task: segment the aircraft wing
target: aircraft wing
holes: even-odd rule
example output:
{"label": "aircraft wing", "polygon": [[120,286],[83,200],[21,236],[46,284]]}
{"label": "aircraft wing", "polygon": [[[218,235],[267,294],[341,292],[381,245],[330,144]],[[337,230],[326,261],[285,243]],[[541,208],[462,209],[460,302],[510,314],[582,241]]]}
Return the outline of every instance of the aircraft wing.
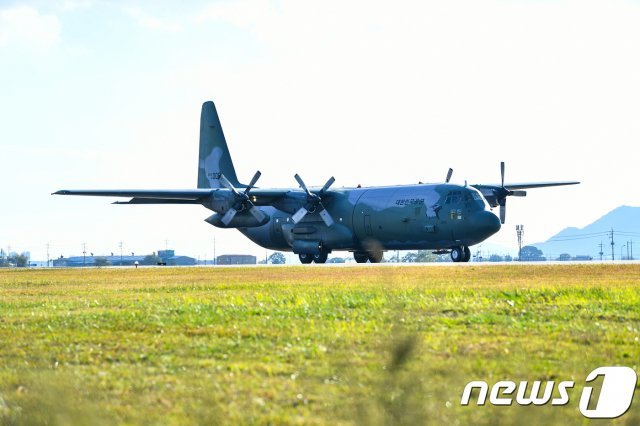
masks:
{"label": "aircraft wing", "polygon": [[[103,196],[104,197],[130,197],[130,201],[117,201],[113,204],[201,204],[209,197],[217,193],[225,197],[231,196],[231,190],[221,189],[164,190],[60,190],[53,193],[53,195]],[[305,193],[299,189],[271,189],[253,188],[250,193],[251,200],[255,205],[262,206],[269,206],[282,200],[289,199],[296,201],[306,197]],[[326,192],[325,197],[330,198],[332,192]],[[312,193],[317,193],[317,190],[313,190]]]}
{"label": "aircraft wing", "polygon": [[[554,182],[537,182],[523,183],[505,184],[504,188],[508,190],[514,190],[527,189],[560,186],[580,184],[580,181],[556,181]],[[502,184],[473,184],[472,186],[478,189],[485,188],[489,189],[496,188],[501,188]]]}
{"label": "aircraft wing", "polygon": [[524,183],[506,184],[505,188],[509,190],[514,190],[534,188],[538,188],[559,186],[574,185],[581,183],[578,181],[558,181],[556,182],[542,182]]}
{"label": "aircraft wing", "polygon": [[116,202],[113,204],[200,204],[205,199],[213,193],[212,189],[198,189],[194,190],[60,190],[53,193],[53,195],[68,195],[91,196],[120,197],[131,197],[131,200],[124,202]]}

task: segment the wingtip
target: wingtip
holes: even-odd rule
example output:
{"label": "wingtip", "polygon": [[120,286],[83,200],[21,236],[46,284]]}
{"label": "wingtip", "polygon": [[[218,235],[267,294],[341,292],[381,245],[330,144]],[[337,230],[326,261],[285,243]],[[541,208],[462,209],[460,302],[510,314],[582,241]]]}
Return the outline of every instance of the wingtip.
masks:
{"label": "wingtip", "polygon": [[68,191],[66,190],[59,190],[50,194],[53,195],[64,195],[68,194]]}

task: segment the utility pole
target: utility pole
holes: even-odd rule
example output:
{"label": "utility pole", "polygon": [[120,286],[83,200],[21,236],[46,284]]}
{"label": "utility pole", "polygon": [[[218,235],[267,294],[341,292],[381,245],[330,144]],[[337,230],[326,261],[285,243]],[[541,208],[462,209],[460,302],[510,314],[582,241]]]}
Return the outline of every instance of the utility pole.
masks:
{"label": "utility pole", "polygon": [[623,251],[623,250],[626,246],[626,244],[624,245],[622,245],[621,248],[620,260],[624,260]]}
{"label": "utility pole", "polygon": [[604,260],[603,259],[603,245],[602,240],[599,245],[600,249],[599,256],[600,254],[600,261]]}
{"label": "utility pole", "polygon": [[614,231],[612,227],[611,232],[611,236],[610,234],[611,241],[611,245],[612,261],[616,260],[615,259],[614,244],[615,246],[614,239]]}
{"label": "utility pole", "polygon": [[522,225],[516,225],[516,230],[517,234],[519,251],[518,252],[518,260],[521,261],[522,240],[524,233],[524,226]]}
{"label": "utility pole", "polygon": [[86,243],[83,242],[82,244],[83,248],[83,267],[86,267]]}
{"label": "utility pole", "polygon": [[49,252],[50,248],[50,244],[48,243],[46,244],[47,254],[47,267],[51,266],[50,265],[50,254]]}
{"label": "utility pole", "polygon": [[216,239],[214,236],[213,240],[214,252],[214,265],[217,265],[216,247]]}
{"label": "utility pole", "polygon": [[629,252],[630,248],[630,241],[628,241],[626,245],[627,249],[627,260],[630,260]]}
{"label": "utility pole", "polygon": [[120,266],[122,266],[123,262],[123,243],[121,240],[119,244],[120,252]]}

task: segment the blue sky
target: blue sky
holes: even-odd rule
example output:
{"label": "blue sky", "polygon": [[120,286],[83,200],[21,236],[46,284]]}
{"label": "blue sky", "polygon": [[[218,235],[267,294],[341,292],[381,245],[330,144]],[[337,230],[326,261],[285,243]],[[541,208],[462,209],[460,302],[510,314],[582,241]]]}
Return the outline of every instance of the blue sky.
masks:
{"label": "blue sky", "polygon": [[639,205],[637,158],[640,132],[640,4],[632,1],[588,1],[324,2],[247,0],[243,1],[162,2],[56,1],[0,2],[0,177],[2,184],[0,247],[31,251],[34,258],[43,260],[48,242],[53,256],[78,253],[83,242],[95,253],[115,252],[121,239],[127,252],[147,253],[169,245],[186,254],[212,257],[214,236],[218,253],[249,252],[263,256],[264,251],[233,231],[218,230],[203,222],[209,212],[198,206],[113,206],[108,199],[49,196],[55,189],[104,188],[188,188],[195,187],[199,112],[203,100],[215,100],[239,176],[246,181],[260,168],[262,186],[294,186],[293,175],[299,172],[310,184],[321,184],[334,174],[337,186],[393,184],[442,180],[451,166],[457,182],[491,183],[499,180],[499,161],[507,161],[507,182],[581,179],[580,187],[531,190],[527,198],[509,199],[507,223],[492,242],[515,248],[515,224],[524,223],[528,242],[544,240],[567,226],[584,226],[621,204]]}

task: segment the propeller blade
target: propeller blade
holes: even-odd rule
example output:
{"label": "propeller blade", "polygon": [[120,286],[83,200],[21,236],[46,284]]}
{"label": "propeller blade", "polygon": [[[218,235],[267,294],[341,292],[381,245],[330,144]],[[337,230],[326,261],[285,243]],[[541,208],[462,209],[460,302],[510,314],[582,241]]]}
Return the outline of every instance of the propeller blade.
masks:
{"label": "propeller blade", "polygon": [[500,218],[501,224],[504,224],[506,219],[506,200],[500,204]]}
{"label": "propeller blade", "polygon": [[238,191],[236,189],[228,180],[224,175],[225,174],[221,174],[219,179],[222,184],[228,189],[232,191],[235,195],[239,195]]}
{"label": "propeller blade", "polygon": [[301,188],[310,196],[311,194],[302,179],[298,174],[295,174],[294,178],[295,178]]}
{"label": "propeller blade", "polygon": [[511,190],[509,195],[513,196],[522,197],[523,197],[527,195],[527,192],[523,190],[513,190],[512,192]]}
{"label": "propeller blade", "polygon": [[331,227],[334,223],[334,221],[331,216],[329,212],[323,207],[322,210],[320,210],[319,214],[322,219],[327,227]]}
{"label": "propeller blade", "polygon": [[251,180],[244,192],[245,195],[253,188],[260,177],[261,176],[261,172],[259,171],[257,171]]}
{"label": "propeller blade", "polygon": [[238,211],[234,208],[230,208],[224,216],[222,217],[221,222],[226,225],[230,225],[229,224],[233,219],[235,216],[237,212]]}
{"label": "propeller blade", "polygon": [[296,224],[302,220],[306,215],[308,212],[308,210],[304,207],[303,207],[299,209],[292,217],[293,222]]}
{"label": "propeller blade", "polygon": [[452,168],[449,168],[446,178],[445,183],[449,183],[452,176],[453,170]]}
{"label": "propeller blade", "polygon": [[335,182],[335,178],[333,176],[329,178],[329,179],[325,184],[322,189],[321,188],[320,194],[324,194],[325,191]]}
{"label": "propeller blade", "polygon": [[505,163],[503,162],[501,162],[501,186],[504,187],[504,181],[505,167]]}
{"label": "propeller blade", "polygon": [[255,206],[253,206],[250,210],[250,212],[258,222],[262,222],[264,220],[265,216],[265,214],[260,209]]}

